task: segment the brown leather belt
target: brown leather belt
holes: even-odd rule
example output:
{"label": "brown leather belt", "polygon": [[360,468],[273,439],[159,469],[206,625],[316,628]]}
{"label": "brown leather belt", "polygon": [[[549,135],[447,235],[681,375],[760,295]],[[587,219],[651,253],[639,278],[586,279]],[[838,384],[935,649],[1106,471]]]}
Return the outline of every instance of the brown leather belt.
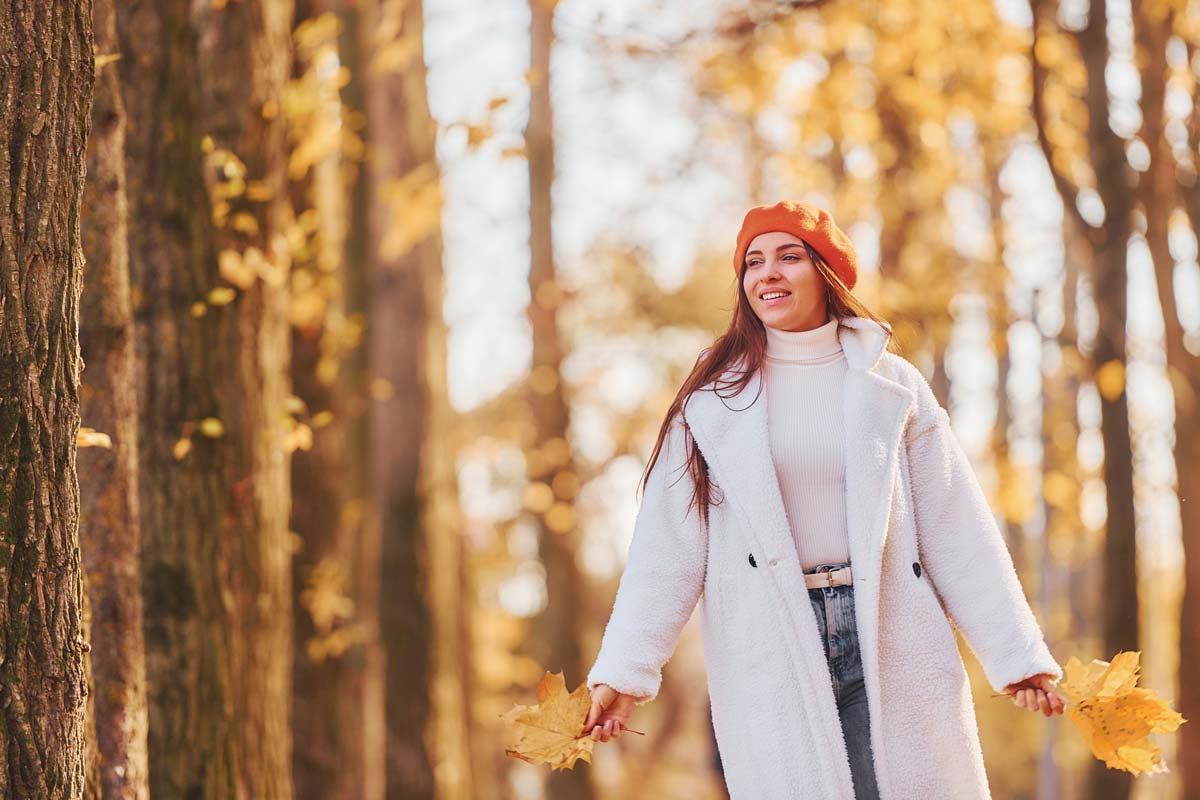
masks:
{"label": "brown leather belt", "polygon": [[811,573],[804,573],[806,587],[810,589],[852,584],[852,575],[851,566],[847,565],[836,569],[824,569]]}

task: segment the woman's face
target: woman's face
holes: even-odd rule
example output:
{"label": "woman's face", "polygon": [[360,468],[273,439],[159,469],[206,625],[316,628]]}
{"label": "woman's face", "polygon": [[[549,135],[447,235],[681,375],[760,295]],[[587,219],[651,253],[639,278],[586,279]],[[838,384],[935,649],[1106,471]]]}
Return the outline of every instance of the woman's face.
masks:
{"label": "woman's face", "polygon": [[746,268],[743,274],[743,288],[752,308],[764,325],[781,330],[808,330],[827,322],[826,282],[813,263],[799,238],[784,232],[767,232],[757,236],[750,242],[745,256]]}

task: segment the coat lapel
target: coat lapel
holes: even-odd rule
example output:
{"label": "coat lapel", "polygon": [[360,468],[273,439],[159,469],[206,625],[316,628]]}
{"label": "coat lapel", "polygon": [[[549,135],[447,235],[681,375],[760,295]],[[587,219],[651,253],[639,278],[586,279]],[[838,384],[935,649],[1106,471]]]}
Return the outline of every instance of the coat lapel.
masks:
{"label": "coat lapel", "polygon": [[[747,522],[748,546],[774,567],[777,559],[786,570],[767,569],[779,604],[787,610],[796,636],[784,637],[798,647],[801,672],[817,687],[827,667],[817,636],[816,624],[800,574],[797,555],[770,451],[761,371],[754,373],[741,391],[730,396],[728,385],[740,364],[693,394],[685,405],[685,418],[720,490],[716,496],[732,503]],[[867,318],[851,317],[840,320],[837,331],[848,364],[844,388],[844,421],[847,523],[856,597],[856,614],[869,691],[876,691],[879,594],[882,555],[903,429],[915,397],[910,389],[878,372],[887,337],[881,325]],[[831,691],[816,694],[813,723],[818,725],[836,712]],[[826,753],[837,763],[844,753]]]}
{"label": "coat lapel", "polygon": [[[879,324],[867,318],[851,317],[840,320],[838,334],[848,365],[845,379],[843,428],[845,443],[847,515],[852,563],[865,569],[860,577],[876,584],[886,526],[886,512],[898,454],[899,439],[915,396],[908,388],[876,371],[887,340]],[[749,520],[758,546],[769,557],[792,557],[796,552],[770,451],[766,409],[761,371],[755,373],[740,392],[722,397],[713,390],[715,386],[725,386],[735,373],[731,369],[717,382],[711,382],[691,396],[685,410],[686,420],[720,487]]]}

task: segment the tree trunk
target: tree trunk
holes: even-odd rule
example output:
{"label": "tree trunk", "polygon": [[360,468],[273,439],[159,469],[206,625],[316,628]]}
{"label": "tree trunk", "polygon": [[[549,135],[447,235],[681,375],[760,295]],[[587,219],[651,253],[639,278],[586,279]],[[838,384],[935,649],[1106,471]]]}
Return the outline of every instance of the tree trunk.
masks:
{"label": "tree trunk", "polygon": [[[325,414],[329,421],[314,428],[312,450],[294,454],[292,472],[294,494],[292,528],[302,540],[294,565],[297,607],[293,705],[293,772],[297,797],[318,800],[383,800],[385,772],[384,659],[379,637],[379,528],[368,514],[366,408],[367,384],[362,345],[346,345],[349,331],[363,312],[361,287],[366,236],[365,181],[357,180],[345,186],[345,173],[359,165],[344,163],[341,151],[333,151],[316,163],[296,191],[299,206],[318,214],[310,262],[298,266],[309,275],[300,283],[319,295],[320,313],[293,320],[293,382],[311,415]],[[352,75],[342,102],[358,111],[362,106],[355,100],[363,74],[357,56],[357,10],[332,3],[302,3],[306,20],[337,19],[343,28],[340,36],[331,26],[325,43],[308,42],[299,57],[299,81],[325,101],[324,110],[339,104],[336,73],[328,68],[328,54],[336,54]],[[316,123],[331,124],[327,109]]]}
{"label": "tree trunk", "polygon": [[287,219],[285,183],[286,148],[278,102],[289,71],[291,5],[284,0],[247,0],[217,8],[184,0],[161,0],[120,6],[121,64],[129,122],[127,174],[131,203],[130,262],[137,298],[139,364],[143,368],[140,437],[142,530],[150,729],[151,793],[157,797],[286,799],[290,794],[291,581],[288,532],[289,484],[285,443],[289,347],[285,287],[289,255],[279,236]]}
{"label": "tree trunk", "polygon": [[[1174,284],[1175,261],[1170,252],[1168,222],[1180,199],[1178,167],[1165,132],[1165,91],[1170,74],[1166,48],[1173,28],[1174,12],[1164,7],[1160,19],[1153,8],[1135,4],[1134,17],[1139,63],[1143,65],[1142,88],[1143,139],[1151,151],[1151,165],[1138,187],[1146,219],[1146,240],[1154,265],[1157,293],[1163,318],[1166,367],[1175,400],[1174,458],[1184,554],[1184,591],[1180,621],[1178,708],[1186,720],[1200,716],[1200,688],[1188,678],[1192,667],[1200,658],[1200,504],[1186,501],[1200,496],[1200,475],[1194,466],[1200,462],[1200,419],[1196,413],[1200,390],[1200,362],[1184,345],[1185,333],[1178,311]],[[1184,800],[1200,800],[1200,734],[1183,725],[1174,759],[1180,773]],[[1200,232],[1200,199],[1193,190],[1184,203],[1194,232]]]}
{"label": "tree trunk", "polygon": [[440,180],[435,150],[435,129],[426,97],[422,5],[418,0],[381,0],[360,4],[360,53],[366,67],[363,78],[368,154],[366,166],[370,208],[367,295],[372,444],[370,454],[372,494],[382,538],[381,630],[387,655],[387,794],[388,798],[473,797],[462,671],[470,660],[461,650],[458,525],[445,512],[444,501],[456,499],[453,464],[440,450],[445,436],[444,409],[438,407],[430,388],[444,384],[444,343],[430,327],[441,325],[442,265]]}
{"label": "tree trunk", "polygon": [[[137,413],[134,338],[128,263],[124,151],[126,121],[117,66],[111,62],[98,70],[89,151],[84,248],[88,263],[81,313],[81,340],[85,365],[81,415],[87,426],[109,437],[109,443],[81,450],[79,457],[81,480],[81,546],[87,577],[95,722],[100,761],[100,789],[107,800],[143,800],[148,797],[147,724],[143,615],[139,561],[141,542],[137,502]],[[113,0],[94,0],[95,49],[99,57],[118,53]]]}
{"label": "tree trunk", "polygon": [[78,539],[79,495],[76,468],[81,363],[78,320],[84,262],[80,220],[94,80],[92,11],[90,2],[67,3],[60,0],[13,0],[0,6],[0,521],[0,782],[0,799],[80,798],[84,791],[84,734],[87,691],[82,613],[82,570]]}
{"label": "tree trunk", "polygon": [[[1090,4],[1088,25],[1078,36],[1088,79],[1088,140],[1090,157],[1105,210],[1104,227],[1092,229],[1094,292],[1098,321],[1096,336],[1090,355],[1100,394],[1107,513],[1104,558],[1103,628],[1105,656],[1139,648],[1137,565],[1131,443],[1125,382],[1127,284],[1126,257],[1133,195],[1132,170],[1126,158],[1124,143],[1108,126],[1109,102],[1105,72],[1108,56],[1105,0],[1095,0]],[[1089,797],[1104,800],[1129,797],[1131,775],[1107,768],[1098,761],[1091,766]],[[1106,391],[1105,373],[1120,371],[1121,377]]]}
{"label": "tree trunk", "polygon": [[[576,561],[579,532],[573,505],[577,472],[569,447],[569,409],[561,370],[565,347],[558,330],[557,309],[563,295],[557,281],[553,250],[552,191],[555,178],[553,120],[550,65],[554,39],[553,19],[556,2],[531,0],[530,112],[524,136],[529,168],[530,214],[530,302],[528,309],[533,347],[529,399],[535,431],[534,449],[545,456],[531,461],[536,465],[526,477],[528,481],[548,483],[554,490],[554,503],[544,513],[533,516],[538,529],[539,555],[545,569],[547,602],[535,621],[531,656],[550,672],[563,671],[570,690],[585,678],[576,626],[582,616],[579,592],[583,583]],[[548,774],[547,796],[569,800],[582,800],[593,795],[587,771],[567,770]]]}
{"label": "tree trunk", "polygon": [[[1177,474],[1185,573],[1180,625],[1180,663],[1179,711],[1187,719],[1200,719],[1200,686],[1190,676],[1189,666],[1200,662],[1200,469],[1195,468],[1200,462],[1200,367],[1195,353],[1184,346],[1184,333],[1174,300],[1173,264],[1160,266],[1156,260],[1159,294],[1164,314],[1167,366],[1175,398],[1176,419],[1174,457]],[[1177,759],[1183,783],[1182,800],[1200,800],[1200,732],[1185,725],[1181,727]],[[1191,230],[1200,235],[1200,188],[1193,187],[1183,192]],[[1193,117],[1189,126],[1189,140],[1192,152],[1196,151],[1200,134],[1200,88],[1193,100]],[[1195,56],[1196,48],[1189,48],[1189,58]]]}

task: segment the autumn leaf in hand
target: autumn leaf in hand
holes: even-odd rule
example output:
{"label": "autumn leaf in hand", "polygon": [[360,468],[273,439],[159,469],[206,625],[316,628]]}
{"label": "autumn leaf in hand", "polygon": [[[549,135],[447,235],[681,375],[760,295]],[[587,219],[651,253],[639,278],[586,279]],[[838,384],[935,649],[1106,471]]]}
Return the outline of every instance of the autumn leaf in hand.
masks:
{"label": "autumn leaf in hand", "polygon": [[555,770],[572,768],[578,758],[590,763],[594,742],[593,738],[581,736],[590,705],[590,694],[584,681],[572,692],[567,692],[563,673],[546,672],[537,685],[538,704],[533,706],[517,705],[501,716],[506,726],[506,754],[533,764],[549,764]]}
{"label": "autumn leaf in hand", "polygon": [[1167,772],[1159,748],[1148,740],[1148,733],[1173,732],[1185,719],[1171,708],[1150,689],[1137,687],[1140,651],[1123,651],[1116,654],[1111,662],[1095,659],[1086,665],[1072,655],[1064,666],[1064,677],[1056,687],[1071,700],[1067,713],[1087,741],[1094,755],[1111,768],[1119,768],[1133,774]]}

